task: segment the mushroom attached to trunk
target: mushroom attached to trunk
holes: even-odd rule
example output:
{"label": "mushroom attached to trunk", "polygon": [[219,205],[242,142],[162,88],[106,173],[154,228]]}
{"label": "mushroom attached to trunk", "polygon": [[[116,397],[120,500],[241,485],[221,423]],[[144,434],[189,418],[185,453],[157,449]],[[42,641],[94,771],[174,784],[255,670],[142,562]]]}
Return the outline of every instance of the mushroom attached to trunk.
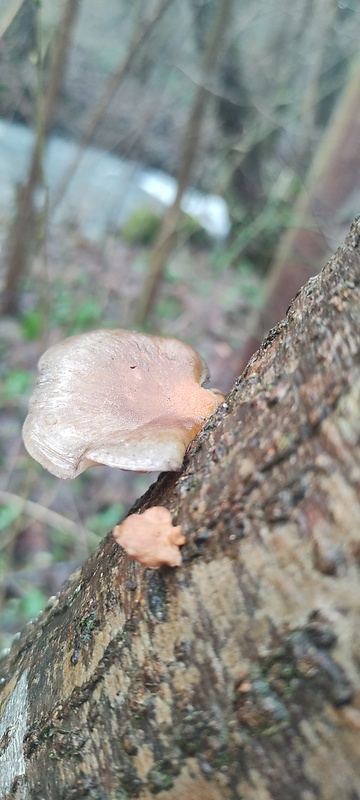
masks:
{"label": "mushroom attached to trunk", "polygon": [[129,516],[120,524],[114,528],[113,535],[117,543],[135,560],[146,567],[155,568],[165,565],[173,567],[182,565],[182,558],[180,548],[186,541],[180,526],[173,526],[170,510],[162,506],[154,506],[139,514],[133,514]]}
{"label": "mushroom attached to trunk", "polygon": [[202,387],[208,376],[205,362],[193,348],[175,339],[117,329],[95,331],[71,337],[47,350],[38,363],[40,374],[23,428],[24,443],[29,453],[54,475],[61,478],[73,478],[92,465],[102,464],[126,470],[145,471],[175,471],[181,468],[187,446],[223,399],[220,393]]}

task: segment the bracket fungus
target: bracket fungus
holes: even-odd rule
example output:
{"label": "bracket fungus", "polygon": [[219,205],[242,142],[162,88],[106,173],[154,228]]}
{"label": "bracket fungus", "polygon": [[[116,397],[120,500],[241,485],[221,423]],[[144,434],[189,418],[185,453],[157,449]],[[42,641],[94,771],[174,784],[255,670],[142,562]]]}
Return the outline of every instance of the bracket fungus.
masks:
{"label": "bracket fungus", "polygon": [[202,388],[208,376],[206,363],[192,347],[175,339],[121,330],[104,329],[73,336],[47,350],[39,362],[39,378],[29,406],[29,412],[23,427],[23,439],[28,452],[55,476],[66,479],[74,478],[90,466],[101,464],[126,470],[145,471],[178,471],[181,467],[186,449],[206,420],[224,399],[219,391]]}
{"label": "bracket fungus", "polygon": [[180,526],[173,526],[170,510],[162,506],[154,506],[139,514],[132,514],[114,528],[113,535],[117,543],[135,560],[146,567],[155,568],[165,565],[173,567],[182,565],[182,557],[179,548],[186,540]]}

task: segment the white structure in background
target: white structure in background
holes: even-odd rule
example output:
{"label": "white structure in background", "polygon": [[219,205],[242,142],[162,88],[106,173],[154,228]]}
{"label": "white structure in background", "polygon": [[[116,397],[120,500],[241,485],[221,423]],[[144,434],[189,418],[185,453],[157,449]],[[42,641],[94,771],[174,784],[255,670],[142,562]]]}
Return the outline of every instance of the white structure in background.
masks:
{"label": "white structure in background", "polygon": [[[95,147],[87,147],[83,152],[76,169],[70,178],[63,197],[54,210],[52,219],[55,223],[76,225],[86,238],[95,241],[101,240],[105,234],[111,231],[118,231],[138,208],[147,208],[162,213],[165,207],[171,204],[176,194],[176,181],[165,173],[140,167],[137,163],[121,159]],[[13,212],[16,186],[25,181],[35,135],[29,128],[0,119],[0,214],[6,221]],[[190,188],[184,195],[182,206],[184,211],[198,221],[210,235],[217,239],[224,239],[229,232],[230,224],[226,203],[220,196],[206,195]],[[77,143],[52,135],[47,146],[45,156],[45,177],[49,194],[49,207],[67,170],[72,165],[77,153]]]}
{"label": "white structure in background", "polygon": [[[215,238],[222,239],[226,237],[230,230],[230,221],[226,203],[223,198],[217,195],[205,195],[194,189],[189,189],[184,194],[181,206],[183,211],[198,221],[201,226],[211,235]],[[138,185],[149,195],[157,199],[165,206],[169,206],[175,199],[177,187],[177,183],[175,179],[160,171],[154,170],[143,170],[138,177]]]}

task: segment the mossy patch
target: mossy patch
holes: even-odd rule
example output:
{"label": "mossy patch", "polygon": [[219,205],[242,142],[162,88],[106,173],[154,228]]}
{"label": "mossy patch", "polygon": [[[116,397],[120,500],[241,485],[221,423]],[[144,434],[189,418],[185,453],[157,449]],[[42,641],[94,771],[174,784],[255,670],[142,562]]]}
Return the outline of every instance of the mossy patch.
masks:
{"label": "mossy patch", "polygon": [[157,214],[144,208],[140,208],[128,218],[121,231],[121,239],[127,244],[137,244],[148,245],[154,242],[160,229],[161,223],[161,217]]}

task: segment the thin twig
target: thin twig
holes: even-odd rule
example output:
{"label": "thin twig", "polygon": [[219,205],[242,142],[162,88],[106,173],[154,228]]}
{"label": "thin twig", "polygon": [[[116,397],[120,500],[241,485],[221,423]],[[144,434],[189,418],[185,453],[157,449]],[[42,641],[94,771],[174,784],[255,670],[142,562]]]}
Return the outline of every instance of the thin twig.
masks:
{"label": "thin twig", "polygon": [[4,13],[0,22],[0,39],[2,38],[7,30],[10,26],[13,20],[26,0],[13,0],[8,7]]}
{"label": "thin twig", "polygon": [[2,302],[4,313],[11,313],[16,311],[20,283],[25,273],[32,247],[39,232],[39,214],[35,200],[36,188],[45,185],[43,173],[43,153],[45,141],[53,119],[57,99],[67,63],[71,39],[70,35],[74,24],[81,0],[67,0],[59,28],[47,89],[43,98],[42,79],[42,51],[41,43],[42,27],[40,7],[36,10],[37,22],[37,38],[38,78],[36,102],[36,135],[27,178],[25,183],[18,191],[17,210],[8,236],[6,257],[7,263]]}
{"label": "thin twig", "polygon": [[177,175],[177,188],[176,195],[172,204],[166,211],[151,255],[147,274],[137,306],[134,317],[136,324],[142,325],[145,321],[153,306],[154,300],[166,266],[167,260],[175,243],[176,235],[181,215],[181,204],[184,193],[188,185],[200,138],[205,109],[209,95],[207,87],[212,85],[216,73],[217,61],[223,41],[225,29],[230,18],[232,7],[234,0],[222,0],[217,9],[213,23],[204,46],[199,81],[180,146],[179,167]]}
{"label": "thin twig", "polygon": [[65,531],[77,537],[80,531],[84,532],[91,542],[98,544],[99,540],[98,536],[84,526],[78,524],[67,518],[59,513],[47,508],[40,504],[7,491],[0,491],[0,503],[10,505],[17,506],[19,510],[19,514],[21,513],[39,521],[53,528]]}
{"label": "thin twig", "polygon": [[68,184],[79,164],[84,150],[94,134],[98,126],[102,120],[105,112],[111,100],[129,71],[135,59],[138,57],[140,49],[173,0],[163,0],[156,11],[146,22],[143,28],[135,31],[127,56],[109,76],[99,100],[95,103],[85,124],[84,130],[77,147],[74,157],[67,168],[52,200],[51,205],[51,212],[52,214],[61,201],[67,188]]}

